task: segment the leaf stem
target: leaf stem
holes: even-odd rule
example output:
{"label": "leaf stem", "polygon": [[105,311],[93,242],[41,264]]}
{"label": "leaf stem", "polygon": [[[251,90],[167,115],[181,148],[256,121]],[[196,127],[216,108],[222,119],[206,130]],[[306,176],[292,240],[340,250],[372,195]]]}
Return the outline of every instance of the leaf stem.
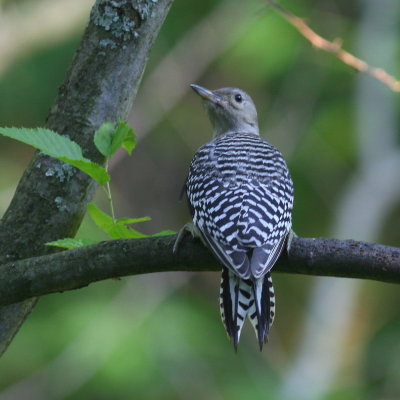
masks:
{"label": "leaf stem", "polygon": [[[116,223],[116,221],[113,203],[110,185],[110,181],[106,182],[105,187],[103,185],[104,191],[105,189],[106,196],[109,202],[111,213],[112,218],[114,223]],[[105,168],[108,173],[108,168],[109,160],[107,157],[106,161]]]}

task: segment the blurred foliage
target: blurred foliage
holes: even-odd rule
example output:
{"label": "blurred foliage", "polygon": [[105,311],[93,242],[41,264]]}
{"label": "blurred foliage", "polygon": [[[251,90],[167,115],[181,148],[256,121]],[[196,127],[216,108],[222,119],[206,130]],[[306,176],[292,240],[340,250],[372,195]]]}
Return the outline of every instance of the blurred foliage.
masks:
{"label": "blurred foliage", "polygon": [[[246,326],[237,355],[227,340],[220,320],[218,306],[219,274],[186,274],[170,273],[97,283],[85,289],[44,297],[39,303],[0,362],[0,398],[63,399],[287,399],[280,395],[291,367],[298,354],[304,327],[313,315],[308,299],[314,285],[314,278],[275,274],[274,279],[278,305],[277,316],[268,345],[259,354],[253,331]],[[294,229],[301,236],[331,236],[349,179],[359,170],[359,141],[356,116],[358,104],[355,93],[359,80],[357,74],[330,55],[315,51],[297,32],[261,1],[253,0],[242,4],[252,9],[251,23],[245,24],[235,40],[210,61],[197,82],[207,87],[238,86],[249,92],[257,105],[263,135],[282,150],[289,164],[295,185]],[[199,100],[188,88],[184,96],[148,133],[137,130],[139,142],[132,158],[117,154],[115,162],[111,161],[112,186],[117,217],[149,215],[153,220],[141,224],[146,233],[169,229],[178,230],[189,218],[185,203],[178,200],[191,158],[196,149],[210,138],[210,127]],[[329,389],[320,399],[337,400],[400,398],[400,360],[399,292],[397,286],[363,281],[349,324],[344,327],[345,342],[340,351],[339,364]],[[42,126],[71,61],[83,27],[52,47],[39,47],[25,53],[0,78],[0,126]],[[341,37],[349,51],[356,52],[357,33],[363,17],[364,2],[304,0],[295,3],[285,0],[282,4],[304,17],[317,32],[330,39]],[[221,0],[187,1],[175,2],[153,50],[142,87],[164,58],[195,25],[206,20]],[[5,211],[19,178],[29,161],[32,150],[0,136],[0,169],[7,172],[0,175],[0,210]],[[400,199],[395,199],[384,217],[376,241],[400,247]],[[105,238],[86,217],[77,236],[101,240]],[[6,0],[3,4],[4,13],[18,2]],[[96,199],[106,207],[106,200],[100,191]],[[332,316],[345,311],[333,307],[328,311]],[[131,122],[134,128],[141,125],[141,115]],[[232,20],[232,30],[240,26],[242,20]],[[212,46],[214,29],[209,27],[209,41]],[[188,48],[196,64],[196,48]],[[392,39],[398,41],[398,32],[393,28]],[[19,0],[33,5],[40,0]],[[154,112],[150,109],[143,119],[152,117]],[[399,62],[390,72],[400,71]],[[157,93],[152,93],[155,104],[158,100]],[[361,210],[366,199],[360,199]],[[395,125],[400,122],[397,111]]]}
{"label": "blurred foliage", "polygon": [[400,329],[400,314],[399,313],[390,319],[373,335],[368,344],[365,359],[364,373],[368,383],[369,381],[368,390],[365,397],[370,399],[381,398],[396,398],[400,392],[400,370],[399,366],[400,354],[400,344],[398,336]]}
{"label": "blurred foliage", "polygon": [[70,63],[75,50],[78,44],[78,38],[69,38],[65,43],[59,43],[56,47],[39,49],[21,60],[12,67],[1,77],[0,84],[0,118],[2,126],[18,126],[34,127],[43,125],[49,109],[57,94],[58,87],[63,80]]}

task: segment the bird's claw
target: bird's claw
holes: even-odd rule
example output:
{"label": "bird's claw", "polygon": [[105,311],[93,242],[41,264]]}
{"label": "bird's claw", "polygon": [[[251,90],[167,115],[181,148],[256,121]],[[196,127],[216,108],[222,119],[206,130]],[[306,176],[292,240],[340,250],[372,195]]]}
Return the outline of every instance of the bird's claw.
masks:
{"label": "bird's claw", "polygon": [[286,248],[287,253],[289,254],[293,239],[298,237],[296,233],[291,229],[288,236]]}
{"label": "bird's claw", "polygon": [[184,225],[179,231],[173,247],[173,253],[176,254],[183,239],[188,233],[190,233],[194,239],[196,236],[194,224],[189,222]]}

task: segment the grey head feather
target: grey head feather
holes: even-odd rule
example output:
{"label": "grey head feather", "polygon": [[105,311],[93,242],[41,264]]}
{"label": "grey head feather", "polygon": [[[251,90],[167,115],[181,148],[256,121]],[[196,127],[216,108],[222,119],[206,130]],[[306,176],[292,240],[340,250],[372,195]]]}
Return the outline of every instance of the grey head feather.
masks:
{"label": "grey head feather", "polygon": [[214,138],[223,135],[230,133],[249,133],[259,135],[259,132],[256,108],[250,96],[244,91],[238,88],[223,88],[212,91],[198,85],[193,85],[190,86],[203,100],[206,109],[213,127]]}

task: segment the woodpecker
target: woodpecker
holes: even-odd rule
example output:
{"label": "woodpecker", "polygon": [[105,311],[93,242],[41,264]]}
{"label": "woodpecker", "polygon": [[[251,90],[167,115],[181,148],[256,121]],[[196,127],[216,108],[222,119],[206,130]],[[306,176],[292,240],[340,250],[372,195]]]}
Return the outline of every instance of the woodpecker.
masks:
{"label": "woodpecker", "polygon": [[275,298],[270,271],[287,243],[291,230],[291,217],[293,205],[293,185],[288,168],[280,151],[260,137],[258,125],[256,108],[250,96],[239,88],[223,88],[212,91],[200,86],[192,84],[192,88],[202,99],[213,127],[213,138],[195,153],[185,185],[186,195],[194,225],[194,230],[223,266],[220,290],[220,313],[226,331],[236,350],[238,345],[243,324],[247,315],[254,328],[261,350],[268,337],[275,313]]}

